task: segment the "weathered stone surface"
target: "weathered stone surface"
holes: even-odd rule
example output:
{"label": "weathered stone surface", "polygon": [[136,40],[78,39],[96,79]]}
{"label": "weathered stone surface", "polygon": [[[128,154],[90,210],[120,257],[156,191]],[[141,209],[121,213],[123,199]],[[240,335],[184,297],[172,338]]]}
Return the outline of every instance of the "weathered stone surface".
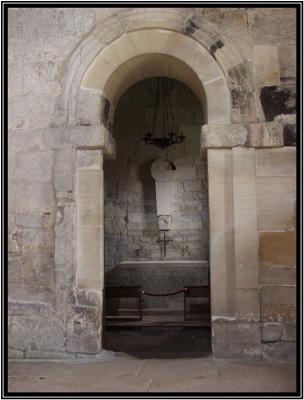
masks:
{"label": "weathered stone surface", "polygon": [[248,132],[244,126],[236,124],[232,125],[217,125],[214,124],[210,125],[203,125],[202,130],[201,144],[203,148],[224,147],[232,147],[240,145],[245,145],[248,140]]}
{"label": "weathered stone surface", "polygon": [[101,335],[100,328],[96,327],[95,323],[93,323],[82,321],[71,321],[67,323],[66,344],[66,351],[70,353],[86,353],[91,354],[98,353],[101,348]]}
{"label": "weathered stone surface", "polygon": [[295,305],[279,304],[261,304],[261,320],[264,321],[295,321],[296,317],[296,309]]}
{"label": "weathered stone surface", "polygon": [[8,359],[23,359],[24,357],[24,352],[20,350],[17,350],[9,348],[8,351]]}
{"label": "weathered stone surface", "polygon": [[283,325],[280,323],[263,323],[262,328],[262,342],[277,342],[281,340],[282,340],[283,329]]}
{"label": "weathered stone surface", "polygon": [[47,148],[52,149],[62,149],[62,147],[68,147],[90,149],[101,149],[110,157],[115,155],[115,143],[109,131],[102,125],[97,125],[95,126],[83,126],[61,127],[54,127],[45,129],[44,137]]}
{"label": "weathered stone surface", "polygon": [[251,147],[278,147],[284,145],[283,133],[283,129],[281,125],[277,122],[273,122],[269,123],[257,123],[248,125],[249,135],[248,142]]}
{"label": "weathered stone surface", "polygon": [[52,214],[48,212],[44,213],[40,213],[36,212],[38,213],[24,214],[17,214],[16,217],[16,226],[20,227],[29,228],[48,228],[52,226],[53,224],[53,216]]}
{"label": "weathered stone surface", "polygon": [[63,322],[58,319],[54,318],[43,319],[38,317],[28,317],[16,316],[10,318],[8,326],[8,338],[10,347],[17,350],[28,350],[65,351],[65,330]]}
{"label": "weathered stone surface", "polygon": [[21,151],[25,152],[26,151],[30,151],[32,152],[46,150],[46,147],[44,141],[43,129],[8,129],[8,142],[9,158],[12,158],[17,152]]}
{"label": "weathered stone surface", "polygon": [[232,322],[222,322],[212,321],[212,351],[215,357],[222,358],[261,358],[261,335],[259,323],[250,322],[252,323]]}
{"label": "weathered stone surface", "polygon": [[259,148],[260,147],[279,147],[284,145],[283,134],[283,126],[276,121],[269,123],[257,123],[243,124],[221,125],[210,124],[202,126],[202,133],[201,142],[202,148],[231,148],[236,146],[253,147]]}
{"label": "weathered stone surface", "polygon": [[8,105],[9,124],[8,125],[9,129],[21,129],[25,130],[30,129],[44,128],[50,125],[52,120],[52,116],[55,105],[57,99],[56,96],[44,94],[42,95],[38,93],[34,95],[16,96],[9,100]]}
{"label": "weathered stone surface", "polygon": [[14,316],[25,316],[36,317],[38,316],[43,317],[47,317],[53,314],[54,309],[52,304],[32,301],[33,302],[27,301],[23,302],[19,301],[9,301],[8,303],[8,307],[9,315]]}
{"label": "weathered stone surface", "polygon": [[285,322],[283,325],[283,329],[282,340],[284,341],[293,342],[291,341],[296,341],[297,333],[297,327],[296,322]]}
{"label": "weathered stone surface", "polygon": [[52,212],[54,205],[54,193],[51,184],[47,183],[20,183],[14,182],[10,187],[9,195],[10,207],[11,210],[15,210],[20,213],[24,213],[39,212],[48,213]]}
{"label": "weathered stone surface", "polygon": [[264,45],[266,46],[259,45],[253,48],[253,75],[254,83],[258,86],[269,86],[278,85],[280,82],[280,71],[278,55],[278,51],[277,47]]}
{"label": "weathered stone surface", "polygon": [[273,359],[292,360],[296,359],[296,355],[297,347],[295,343],[296,342],[277,342],[275,343],[266,343],[262,344],[262,350],[263,358],[268,359]]}
{"label": "weathered stone surface", "polygon": [[259,245],[260,251],[260,263],[262,266],[277,265],[287,265],[294,266],[296,263],[296,235],[295,231],[290,231],[286,232],[264,232],[260,233],[260,241]]}
{"label": "weathered stone surface", "polygon": [[46,152],[40,152],[30,153],[20,152],[17,154],[16,161],[15,178],[16,180],[34,182],[48,182],[52,179],[53,171],[53,153],[50,151]]}
{"label": "weathered stone surface", "polygon": [[296,176],[296,148],[285,147],[280,149],[261,149],[257,150],[256,155],[256,171],[257,177],[267,176],[270,177],[277,177]]}

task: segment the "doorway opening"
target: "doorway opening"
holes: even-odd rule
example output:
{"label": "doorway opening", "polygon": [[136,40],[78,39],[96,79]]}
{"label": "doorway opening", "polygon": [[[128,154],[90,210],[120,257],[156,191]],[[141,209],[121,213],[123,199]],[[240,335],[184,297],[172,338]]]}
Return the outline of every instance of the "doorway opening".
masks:
{"label": "doorway opening", "polygon": [[[205,123],[201,103],[189,88],[179,81],[167,78],[170,84],[172,107],[176,125],[186,138],[182,143],[173,145],[164,150],[152,145],[147,145],[142,138],[151,125],[153,117],[157,76],[137,82],[123,94],[116,108],[113,129],[113,135],[117,145],[117,155],[115,160],[104,160],[105,197],[104,210],[105,287],[104,318],[105,325],[104,338],[104,348],[128,353],[140,357],[167,357],[200,356],[211,352],[210,315],[208,194],[207,179],[207,153],[201,153],[200,138],[201,126]],[[172,206],[171,229],[166,232],[167,243],[163,242],[158,226],[155,181],[151,174],[151,164],[161,157],[170,158],[176,168],[172,191]]]}

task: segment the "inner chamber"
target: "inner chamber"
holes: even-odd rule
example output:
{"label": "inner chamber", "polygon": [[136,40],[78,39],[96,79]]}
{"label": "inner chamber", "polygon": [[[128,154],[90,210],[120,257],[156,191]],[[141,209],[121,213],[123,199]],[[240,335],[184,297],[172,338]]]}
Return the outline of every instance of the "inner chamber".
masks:
{"label": "inner chamber", "polygon": [[[140,335],[143,329],[156,330],[161,333],[165,333],[170,343],[170,332],[180,332],[187,344],[197,336],[196,343],[202,343],[196,354],[210,351],[210,310],[207,299],[196,297],[187,298],[185,315],[184,293],[165,296],[142,295],[142,320],[139,319],[138,302],[134,297],[107,297],[107,288],[140,286],[146,293],[157,294],[169,294],[183,289],[188,286],[209,286],[209,235],[208,212],[207,159],[205,152],[201,153],[200,138],[201,127],[204,123],[201,103],[189,88],[177,80],[168,79],[173,114],[176,128],[186,137],[181,144],[175,144],[163,150],[153,145],[147,145],[143,139],[146,132],[150,130],[153,122],[157,77],[143,80],[135,84],[123,94],[117,106],[114,119],[113,133],[117,147],[117,156],[115,160],[105,160],[104,165],[105,193],[105,282],[106,292],[104,316],[106,329],[105,336],[105,347],[113,350],[130,352],[124,335],[122,340],[114,339],[115,335],[127,330]],[[176,167],[172,193],[172,202],[171,229],[166,232],[166,258],[164,254],[163,233],[158,229],[155,182],[151,174],[151,167],[154,161],[164,156],[172,161]]]}

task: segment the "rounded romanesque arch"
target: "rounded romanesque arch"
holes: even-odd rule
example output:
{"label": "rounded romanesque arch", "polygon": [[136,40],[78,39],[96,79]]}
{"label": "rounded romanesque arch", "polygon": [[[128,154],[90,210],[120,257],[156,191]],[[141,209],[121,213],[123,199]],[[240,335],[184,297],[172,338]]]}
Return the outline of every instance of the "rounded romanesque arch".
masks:
{"label": "rounded romanesque arch", "polygon": [[248,92],[248,85],[243,85],[241,77],[244,72],[243,59],[230,41],[220,36],[216,27],[194,11],[182,9],[168,9],[165,18],[163,12],[156,9],[128,9],[101,22],[82,42],[73,53],[65,70],[63,92],[54,115],[55,123],[69,126],[78,125],[98,125],[102,123],[102,109],[107,99],[113,108],[120,95],[136,81],[159,74],[177,79],[189,86],[200,99],[203,106],[207,124],[230,124],[239,114],[232,103],[234,91]]}
{"label": "rounded romanesque arch", "polygon": [[196,41],[179,33],[166,30],[153,29],[127,33],[101,50],[86,72],[81,82],[79,96],[84,91],[90,90],[99,91],[101,95],[108,99],[114,108],[123,92],[136,82],[145,78],[162,75],[176,79],[186,84],[199,98],[205,112],[205,120],[209,123],[231,123],[231,115],[230,94],[224,74],[218,64],[206,49]]}

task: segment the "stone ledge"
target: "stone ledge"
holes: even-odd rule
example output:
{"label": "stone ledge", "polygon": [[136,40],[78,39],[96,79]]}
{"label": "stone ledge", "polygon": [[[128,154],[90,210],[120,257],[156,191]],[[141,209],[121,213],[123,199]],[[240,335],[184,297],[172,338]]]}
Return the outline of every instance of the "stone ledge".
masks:
{"label": "stone ledge", "polygon": [[60,127],[46,128],[44,135],[46,147],[52,149],[62,149],[62,147],[72,147],[87,150],[95,150],[102,149],[105,158],[115,158],[116,152],[116,146],[115,141],[111,134],[105,126],[101,125],[95,125],[93,126],[78,126]]}
{"label": "stone ledge", "polygon": [[231,124],[227,125],[223,124],[213,124],[203,125],[201,131],[201,148],[231,148],[237,146],[251,147],[255,148],[268,147],[280,147],[284,146],[283,133],[283,126],[278,120],[273,122],[263,123],[239,124]]}

